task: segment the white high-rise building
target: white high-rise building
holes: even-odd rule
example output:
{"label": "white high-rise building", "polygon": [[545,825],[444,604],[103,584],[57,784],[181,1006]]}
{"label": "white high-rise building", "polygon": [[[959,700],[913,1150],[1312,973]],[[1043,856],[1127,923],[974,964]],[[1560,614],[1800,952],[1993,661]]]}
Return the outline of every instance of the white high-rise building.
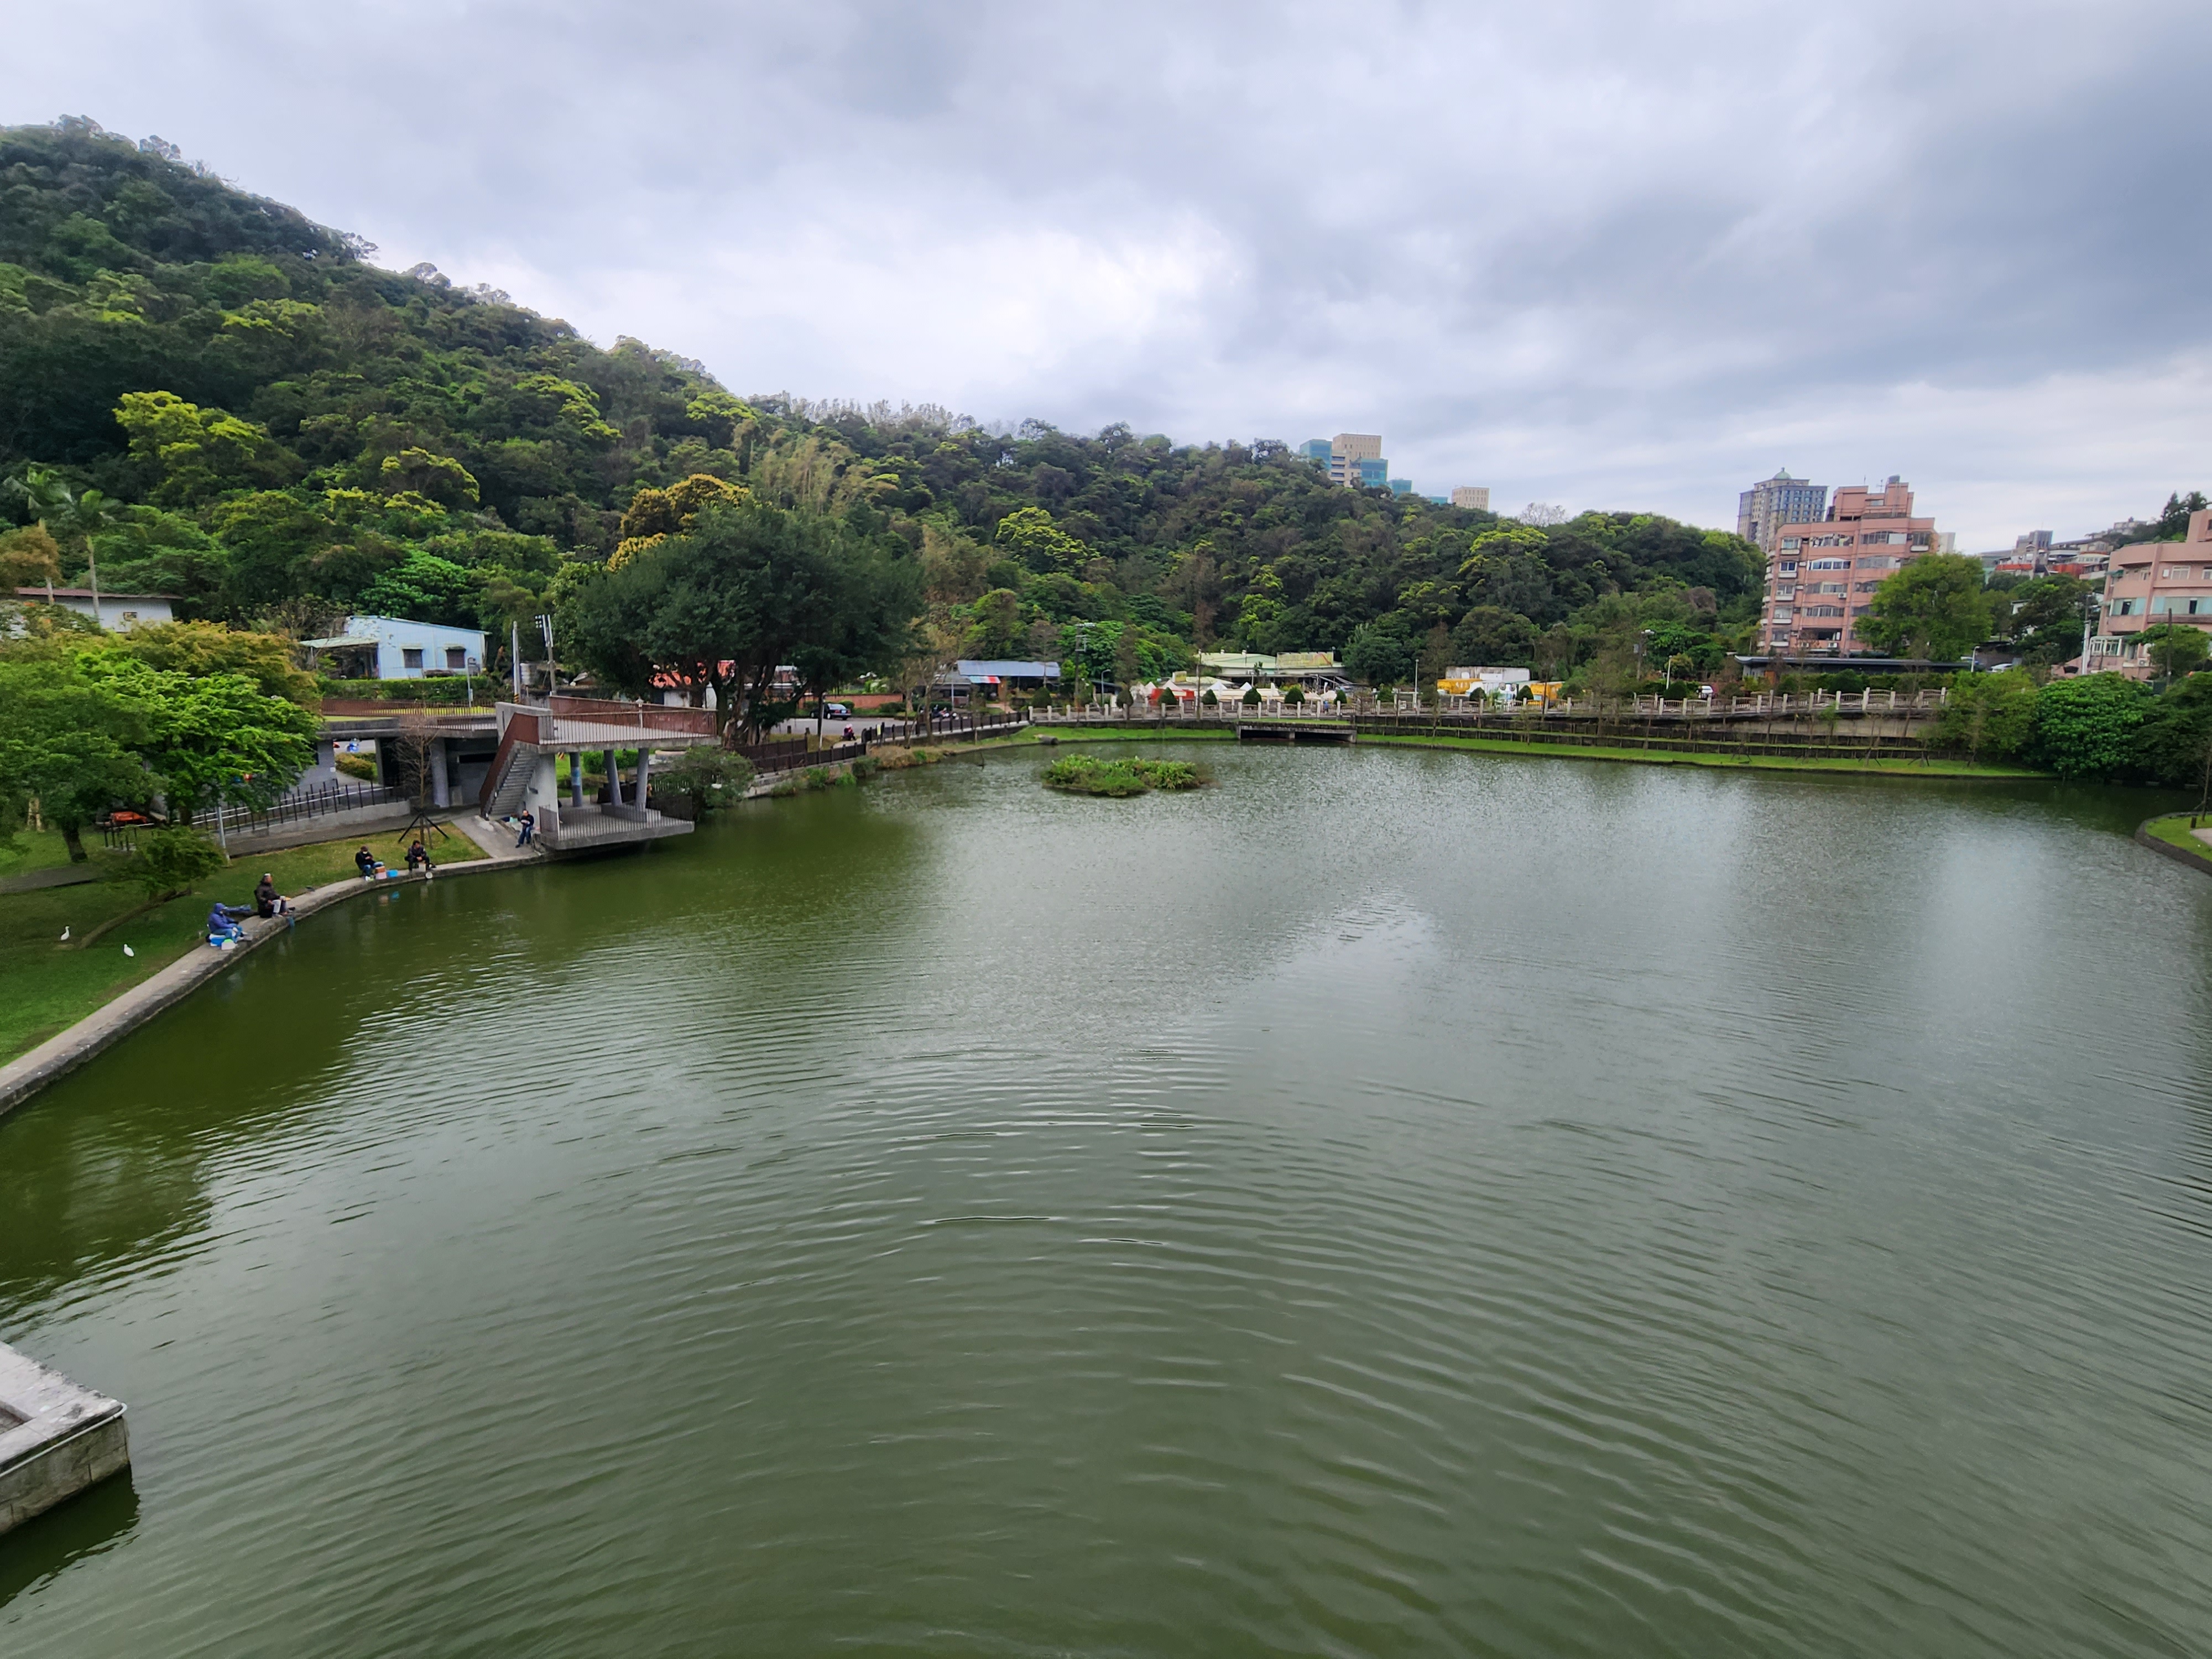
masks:
{"label": "white high-rise building", "polygon": [[1490,506],[1490,489],[1486,487],[1455,487],[1450,493],[1450,504],[1453,507],[1487,511]]}

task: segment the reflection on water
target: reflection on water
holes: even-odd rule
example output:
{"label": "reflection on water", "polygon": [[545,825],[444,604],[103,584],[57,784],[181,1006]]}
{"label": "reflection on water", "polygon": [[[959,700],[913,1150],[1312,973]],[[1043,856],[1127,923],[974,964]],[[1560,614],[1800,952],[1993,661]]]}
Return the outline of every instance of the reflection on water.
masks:
{"label": "reflection on water", "polygon": [[69,1566],[115,1547],[130,1535],[138,1519],[138,1498],[131,1475],[126,1470],[41,1515],[0,1540],[0,1610],[20,1595],[42,1587]]}
{"label": "reflection on water", "polygon": [[2155,1654],[2203,1651],[2209,1638],[2206,1112],[2212,885],[2124,839],[2145,801],[2106,792],[1746,776],[1400,752],[1218,749],[1218,789],[1119,803],[1048,795],[1016,757],[753,810],[650,856],[412,890],[316,921],[0,1126],[0,1333],[131,1405],[140,1516],[102,1533],[71,1505],[0,1548],[0,1641],[15,1654],[628,1652],[762,1651]]}

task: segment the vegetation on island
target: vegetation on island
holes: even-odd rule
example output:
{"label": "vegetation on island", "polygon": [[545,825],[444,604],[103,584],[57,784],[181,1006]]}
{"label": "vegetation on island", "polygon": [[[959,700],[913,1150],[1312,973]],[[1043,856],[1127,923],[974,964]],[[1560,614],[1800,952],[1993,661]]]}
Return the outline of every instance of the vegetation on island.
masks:
{"label": "vegetation on island", "polygon": [[1073,755],[1055,758],[1043,770],[1040,778],[1046,787],[1066,793],[1116,798],[1136,796],[1152,790],[1177,791],[1198,788],[1208,781],[1199,768],[1188,762],[1129,757],[1103,758],[1089,755]]}

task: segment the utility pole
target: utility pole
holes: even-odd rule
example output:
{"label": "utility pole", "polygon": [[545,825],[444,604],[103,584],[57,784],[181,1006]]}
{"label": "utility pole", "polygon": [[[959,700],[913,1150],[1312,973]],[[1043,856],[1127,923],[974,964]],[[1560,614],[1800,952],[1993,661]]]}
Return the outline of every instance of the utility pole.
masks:
{"label": "utility pole", "polygon": [[537,619],[546,648],[548,668],[548,697],[557,689],[557,673],[554,647],[554,618],[550,613],[539,615]]}
{"label": "utility pole", "polygon": [[510,658],[511,684],[514,698],[518,702],[521,701],[522,685],[519,638],[519,618],[511,617],[511,645]]}

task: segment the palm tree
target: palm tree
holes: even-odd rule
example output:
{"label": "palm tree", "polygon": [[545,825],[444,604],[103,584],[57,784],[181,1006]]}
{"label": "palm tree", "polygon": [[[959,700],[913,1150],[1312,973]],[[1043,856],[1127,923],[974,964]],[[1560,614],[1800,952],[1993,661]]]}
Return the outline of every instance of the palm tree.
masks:
{"label": "palm tree", "polygon": [[79,495],[50,469],[28,467],[21,478],[7,481],[7,493],[25,500],[34,517],[58,544],[67,547],[72,540],[82,542],[86,551],[94,602],[94,620],[99,621],[100,600],[94,535],[122,519],[123,507],[98,489],[88,489]]}

